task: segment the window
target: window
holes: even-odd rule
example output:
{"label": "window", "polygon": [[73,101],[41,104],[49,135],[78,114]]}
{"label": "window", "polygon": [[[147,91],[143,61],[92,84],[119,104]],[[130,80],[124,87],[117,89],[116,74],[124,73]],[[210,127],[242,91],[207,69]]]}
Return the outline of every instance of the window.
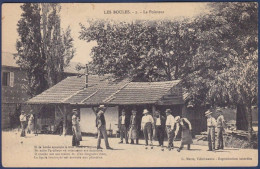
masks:
{"label": "window", "polygon": [[2,77],[2,86],[8,86],[13,87],[14,83],[14,73],[12,72],[3,72]]}

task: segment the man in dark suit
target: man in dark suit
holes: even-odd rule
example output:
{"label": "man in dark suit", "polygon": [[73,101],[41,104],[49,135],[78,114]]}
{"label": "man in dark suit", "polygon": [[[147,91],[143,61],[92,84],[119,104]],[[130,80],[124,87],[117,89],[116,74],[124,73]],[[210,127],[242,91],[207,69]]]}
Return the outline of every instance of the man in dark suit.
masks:
{"label": "man in dark suit", "polygon": [[106,122],[104,114],[107,108],[103,105],[100,105],[98,109],[95,109],[93,106],[92,108],[96,116],[96,126],[98,130],[98,134],[97,149],[102,149],[101,145],[100,147],[101,141],[101,137],[103,136],[105,142],[106,148],[107,149],[112,149],[109,145],[107,133],[106,128]]}
{"label": "man in dark suit", "polygon": [[157,137],[159,144],[159,146],[163,146],[164,136],[165,128],[165,124],[166,120],[164,116],[160,114],[161,113],[157,110],[155,113],[154,119],[155,127],[155,134]]}
{"label": "man in dark suit", "polygon": [[134,140],[136,140],[136,144],[138,144],[138,127],[137,114],[136,116],[137,111],[136,110],[132,110],[132,114],[130,118],[130,125],[129,136],[131,140],[131,144],[134,144]]}
{"label": "man in dark suit", "polygon": [[123,139],[124,137],[127,145],[128,143],[128,137],[127,132],[128,124],[128,120],[125,113],[125,110],[122,110],[122,114],[119,118],[119,120],[118,125],[120,133],[120,142],[118,143],[123,143]]}

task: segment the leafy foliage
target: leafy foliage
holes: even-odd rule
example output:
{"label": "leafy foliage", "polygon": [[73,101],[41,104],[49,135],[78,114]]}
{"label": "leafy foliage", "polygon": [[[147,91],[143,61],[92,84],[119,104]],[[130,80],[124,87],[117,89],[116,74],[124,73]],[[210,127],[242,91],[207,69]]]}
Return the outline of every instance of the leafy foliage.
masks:
{"label": "leafy foliage", "polygon": [[61,9],[60,5],[54,3],[50,4],[44,3],[26,3],[20,6],[23,11],[20,19],[17,24],[19,37],[16,45],[18,53],[18,59],[17,63],[22,69],[26,70],[28,84],[25,88],[30,96],[34,96],[38,94],[62,80],[63,76],[64,67],[67,66],[70,61],[74,55],[75,51],[73,47],[73,40],[70,34],[70,28],[67,28],[63,33],[60,27],[60,18],[59,13]]}
{"label": "leafy foliage", "polygon": [[181,21],[162,21],[158,22],[152,21],[141,21],[141,20],[130,23],[123,22],[96,20],[91,20],[88,27],[81,24],[81,30],[79,38],[88,42],[93,41],[97,41],[97,46],[92,49],[93,60],[93,64],[99,74],[111,73],[118,77],[125,77],[129,76],[134,78],[134,80],[149,81],[154,81],[178,79],[181,77],[182,71],[185,71],[184,67],[186,67],[190,57],[196,50],[196,44],[194,40],[193,31],[187,20]]}

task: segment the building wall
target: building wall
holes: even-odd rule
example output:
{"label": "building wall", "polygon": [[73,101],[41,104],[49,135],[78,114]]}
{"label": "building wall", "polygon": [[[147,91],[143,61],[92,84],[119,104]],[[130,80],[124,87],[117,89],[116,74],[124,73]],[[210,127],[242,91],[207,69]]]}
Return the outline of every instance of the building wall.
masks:
{"label": "building wall", "polygon": [[[85,133],[89,133],[93,134],[97,133],[96,123],[96,117],[92,109],[90,108],[80,108],[80,123],[81,131]],[[115,134],[116,134],[117,129],[118,117],[118,108],[117,106],[115,107],[108,107],[105,113],[106,125],[107,130],[110,129],[110,125],[114,135]]]}
{"label": "building wall", "polygon": [[[2,128],[4,129],[12,127],[10,123],[10,116],[12,116],[16,114],[16,113],[20,114],[20,112],[15,112],[18,110],[23,110],[28,113],[30,106],[28,107],[27,105],[23,105],[21,109],[19,109],[19,106],[23,103],[27,101],[30,97],[26,92],[26,91],[23,86],[24,86],[28,83],[25,81],[26,77],[26,72],[17,67],[2,66],[2,68],[1,72],[2,76],[0,77],[3,77],[3,72],[12,72],[13,74],[13,86],[3,86],[2,84],[2,97],[1,95],[2,101],[1,111],[2,113]],[[64,78],[65,78],[69,76],[74,76],[78,74],[72,73],[66,73],[68,72],[64,73]]]}
{"label": "building wall", "polygon": [[[1,111],[2,113],[2,128],[5,129],[11,127],[16,127],[16,125],[19,125],[17,119],[19,115],[19,112],[15,112],[21,110],[19,107],[21,103],[22,103],[29,99],[29,97],[26,92],[22,87],[22,86],[26,84],[23,80],[26,76],[25,77],[25,72],[20,70],[19,68],[2,66],[2,71],[1,69],[2,76],[3,78],[3,72],[12,72],[14,77],[13,78],[13,86],[3,86],[2,84],[2,97],[1,95],[2,101]],[[11,122],[16,124],[11,125],[10,123],[11,119],[11,116],[15,116],[15,121]]]}

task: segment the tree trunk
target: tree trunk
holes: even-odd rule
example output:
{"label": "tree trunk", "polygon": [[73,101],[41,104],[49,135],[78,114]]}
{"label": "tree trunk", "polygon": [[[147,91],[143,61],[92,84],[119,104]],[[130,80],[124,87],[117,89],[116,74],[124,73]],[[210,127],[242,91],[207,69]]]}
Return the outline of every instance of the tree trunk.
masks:
{"label": "tree trunk", "polygon": [[248,126],[248,133],[249,133],[248,138],[250,145],[252,142],[252,130],[253,132],[252,123],[252,111],[251,104],[249,104],[247,108],[247,112]]}
{"label": "tree trunk", "polygon": [[242,104],[238,104],[237,107],[236,123],[237,130],[243,130],[247,131],[248,129],[248,124],[247,115],[246,106],[245,106]]}

